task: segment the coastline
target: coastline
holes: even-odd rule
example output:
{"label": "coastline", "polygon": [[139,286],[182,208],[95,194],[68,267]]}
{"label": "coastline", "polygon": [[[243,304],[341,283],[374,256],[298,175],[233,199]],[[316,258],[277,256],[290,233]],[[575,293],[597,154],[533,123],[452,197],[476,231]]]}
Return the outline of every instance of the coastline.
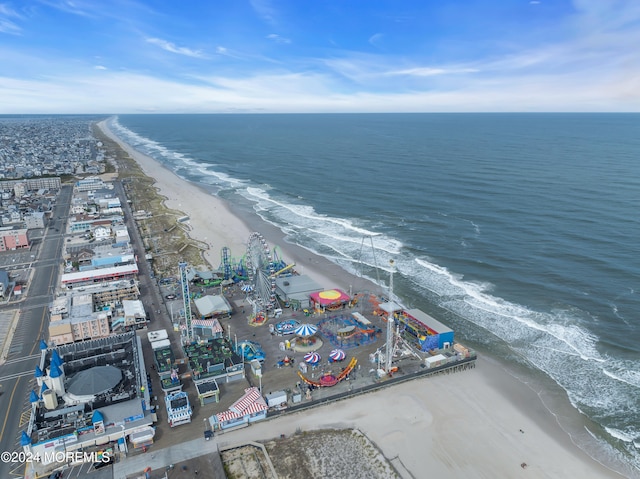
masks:
{"label": "coastline", "polygon": [[[229,434],[229,439],[234,442],[246,439],[269,439],[281,433],[292,434],[296,428],[311,429],[333,427],[356,427],[368,436],[394,464],[400,471],[405,468],[409,477],[419,477],[424,469],[445,477],[512,477],[524,473],[539,477],[621,477],[598,463],[573,444],[535,392],[492,359],[481,358],[476,369],[471,372],[418,380],[341,402],[339,408],[320,407],[311,412],[290,415]],[[241,218],[222,200],[183,180],[155,160],[136,151],[109,131],[107,120],[98,124],[102,131],[121,146],[141,167],[145,174],[157,180],[155,185],[166,199],[165,205],[189,215],[190,236],[209,243],[212,247],[203,254],[214,269],[218,265],[220,248],[227,245],[235,255],[247,249],[244,242],[252,231],[259,231],[272,246],[276,244],[282,247],[285,258],[296,263],[298,271],[310,276],[325,288],[340,287],[347,290],[351,285],[355,291],[379,289],[376,285],[347,273],[332,263],[298,246],[283,243],[284,235],[274,227],[263,222],[257,216]]]}

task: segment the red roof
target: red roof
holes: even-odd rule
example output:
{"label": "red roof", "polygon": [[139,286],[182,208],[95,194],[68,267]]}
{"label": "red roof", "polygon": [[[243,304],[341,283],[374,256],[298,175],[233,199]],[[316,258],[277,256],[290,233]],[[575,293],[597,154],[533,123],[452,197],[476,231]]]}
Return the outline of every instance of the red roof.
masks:
{"label": "red roof", "polygon": [[310,297],[313,302],[325,306],[333,304],[339,304],[348,302],[351,298],[346,293],[339,289],[334,289],[330,290],[322,291],[310,294]]}
{"label": "red roof", "polygon": [[193,319],[191,323],[195,327],[208,328],[212,330],[212,333],[222,333],[223,329],[218,320],[217,319],[209,320]]}
{"label": "red roof", "polygon": [[219,413],[215,415],[218,422],[223,422],[239,418],[267,410],[268,408],[264,399],[257,388],[253,387],[245,389],[245,394],[232,405],[229,410]]}

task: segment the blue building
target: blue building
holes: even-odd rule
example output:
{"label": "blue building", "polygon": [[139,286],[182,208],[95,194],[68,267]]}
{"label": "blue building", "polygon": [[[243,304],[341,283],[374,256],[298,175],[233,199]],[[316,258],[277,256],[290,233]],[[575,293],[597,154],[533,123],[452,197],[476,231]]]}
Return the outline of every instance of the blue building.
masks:
{"label": "blue building", "polygon": [[426,313],[418,309],[404,310],[395,317],[404,326],[407,333],[415,336],[420,346],[422,351],[427,351],[452,347],[454,340],[454,334],[453,330]]}

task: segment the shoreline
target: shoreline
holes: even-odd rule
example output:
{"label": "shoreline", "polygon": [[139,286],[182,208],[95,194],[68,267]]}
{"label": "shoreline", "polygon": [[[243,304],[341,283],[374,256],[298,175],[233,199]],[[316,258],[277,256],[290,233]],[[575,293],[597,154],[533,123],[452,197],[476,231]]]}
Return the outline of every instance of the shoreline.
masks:
{"label": "shoreline", "polygon": [[[533,473],[535,477],[571,477],[579,474],[585,477],[623,477],[599,463],[576,445],[547,408],[538,393],[515,374],[491,358],[481,358],[475,372],[419,380],[371,394],[341,402],[340,411],[327,412],[330,406],[324,406],[301,417],[295,414],[279,418],[275,424],[271,420],[260,437],[266,439],[276,436],[276,427],[284,431],[301,423],[308,424],[309,429],[343,425],[360,429],[377,445],[388,459],[397,458],[414,477],[420,477],[424,456],[431,471],[446,477],[511,477],[524,472]],[[377,291],[379,287],[365,279],[353,276],[329,261],[299,246],[284,242],[284,234],[274,226],[262,221],[256,214],[239,217],[233,206],[196,185],[187,182],[155,160],[138,152],[115,136],[108,128],[108,119],[97,124],[99,128],[126,151],[139,164],[146,175],[153,178],[166,206],[183,212],[190,217],[190,237],[210,243],[211,249],[204,252],[205,260],[215,269],[215,256],[223,246],[229,246],[235,255],[247,249],[244,242],[252,231],[261,232],[270,245],[282,246],[284,256],[325,288],[339,287],[348,291],[350,284],[354,291]],[[256,438],[263,425],[256,424],[246,433]],[[233,440],[240,439],[244,432],[233,433]]]}

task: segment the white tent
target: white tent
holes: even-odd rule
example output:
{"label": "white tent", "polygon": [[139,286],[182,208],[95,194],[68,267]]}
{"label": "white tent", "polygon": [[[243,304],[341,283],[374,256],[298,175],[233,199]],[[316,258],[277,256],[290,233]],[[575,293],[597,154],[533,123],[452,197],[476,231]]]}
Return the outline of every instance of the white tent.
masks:
{"label": "white tent", "polygon": [[231,315],[232,308],[228,301],[224,296],[214,295],[208,295],[194,300],[194,302],[200,317],[207,318],[217,316]]}

